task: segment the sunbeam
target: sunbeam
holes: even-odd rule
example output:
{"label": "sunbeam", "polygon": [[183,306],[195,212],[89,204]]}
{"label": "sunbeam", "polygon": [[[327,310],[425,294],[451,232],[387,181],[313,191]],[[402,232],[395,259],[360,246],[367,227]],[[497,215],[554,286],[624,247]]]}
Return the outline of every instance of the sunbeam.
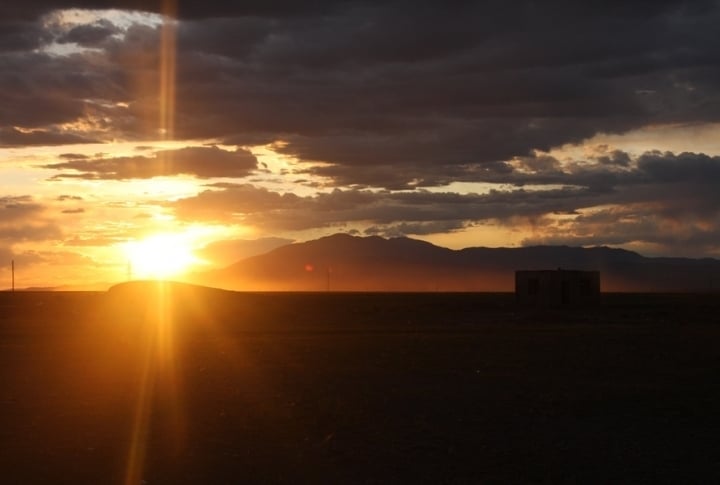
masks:
{"label": "sunbeam", "polygon": [[151,283],[149,294],[132,294],[140,308],[139,321],[134,323],[141,325],[140,337],[144,346],[142,368],[139,381],[126,472],[125,485],[134,485],[142,483],[144,467],[152,430],[154,414],[162,417],[162,435],[154,439],[161,447],[162,454],[170,453],[176,455],[183,448],[185,432],[185,421],[183,408],[182,385],[178,368],[179,343],[177,336],[178,329],[172,291],[167,282],[158,281]]}
{"label": "sunbeam", "polygon": [[[170,436],[164,436],[163,444],[171,442],[170,450],[179,450],[182,446],[182,437],[184,433],[184,420],[182,416],[182,401],[180,393],[181,386],[176,367],[177,342],[175,340],[175,333],[172,302],[169,296],[166,284],[158,281],[155,286],[156,290],[145,311],[145,317],[142,322],[146,345],[142,373],[140,378],[125,477],[125,485],[135,485],[143,483],[143,473],[148,449],[153,413],[153,407],[157,402],[169,420]],[[161,28],[159,106],[159,131],[163,140],[172,140],[174,132],[177,9],[176,0],[163,0],[163,23]]]}
{"label": "sunbeam", "polygon": [[172,140],[174,135],[175,96],[176,84],[176,48],[177,22],[176,17],[177,11],[176,0],[164,0],[163,5],[164,20],[161,29],[160,64],[160,121],[160,132],[163,140]]}

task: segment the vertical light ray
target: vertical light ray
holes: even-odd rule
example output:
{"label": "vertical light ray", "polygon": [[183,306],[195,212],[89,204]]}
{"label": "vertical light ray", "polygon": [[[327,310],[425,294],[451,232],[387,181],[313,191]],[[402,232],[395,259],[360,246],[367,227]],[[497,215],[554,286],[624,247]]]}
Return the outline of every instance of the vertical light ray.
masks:
{"label": "vertical light ray", "polygon": [[[162,444],[173,443],[173,448],[181,446],[179,438],[184,429],[181,408],[180,384],[176,368],[175,353],[177,344],[173,335],[175,331],[172,307],[172,297],[164,283],[158,281],[156,290],[148,302],[149,306],[141,324],[147,347],[143,361],[125,474],[125,485],[138,485],[142,483],[147,456],[152,422],[153,407],[158,403],[164,404],[162,411],[169,412],[171,435],[163,437]],[[176,49],[177,9],[176,0],[163,0],[163,23],[161,29],[159,75],[159,131],[162,140],[172,140],[174,136],[176,83]]]}
{"label": "vertical light ray", "polygon": [[160,62],[159,111],[159,128],[163,140],[172,140],[174,136],[175,104],[176,88],[176,40],[177,22],[176,18],[177,10],[175,0],[164,0],[163,5],[163,14],[164,18],[161,30]]}
{"label": "vertical light ray", "polygon": [[142,331],[146,339],[146,346],[143,360],[132,431],[128,453],[128,459],[125,474],[124,485],[137,485],[142,483],[144,466],[148,442],[149,428],[155,382],[154,342],[152,329],[146,328]]}
{"label": "vertical light ray", "polygon": [[161,452],[176,454],[184,444],[185,430],[181,386],[177,365],[178,342],[176,341],[177,323],[174,313],[174,301],[177,297],[164,281],[156,281],[149,295],[144,295],[146,306],[141,323],[141,336],[145,346],[132,430],[125,477],[125,485],[136,485],[142,483],[153,419],[153,409],[157,410],[164,421],[163,434],[155,439],[154,444],[162,447]]}
{"label": "vertical light ray", "polygon": [[155,319],[157,323],[157,340],[156,349],[157,353],[159,393],[163,403],[162,410],[169,425],[164,442],[174,455],[184,447],[185,425],[182,386],[178,365],[180,346],[177,336],[183,330],[183,315],[176,315],[175,301],[179,297],[171,293],[169,287],[163,282],[158,282],[159,285]]}

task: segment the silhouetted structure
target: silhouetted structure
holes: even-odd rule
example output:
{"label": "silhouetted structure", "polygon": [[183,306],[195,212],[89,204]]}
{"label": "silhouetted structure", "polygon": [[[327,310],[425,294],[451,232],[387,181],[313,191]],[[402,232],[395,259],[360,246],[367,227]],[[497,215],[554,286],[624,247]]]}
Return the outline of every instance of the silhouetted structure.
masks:
{"label": "silhouetted structure", "polygon": [[569,305],[587,305],[600,303],[600,273],[596,271],[587,271],[559,269],[555,270],[523,271],[515,271],[515,290],[517,301],[524,304],[546,305],[550,306]]}

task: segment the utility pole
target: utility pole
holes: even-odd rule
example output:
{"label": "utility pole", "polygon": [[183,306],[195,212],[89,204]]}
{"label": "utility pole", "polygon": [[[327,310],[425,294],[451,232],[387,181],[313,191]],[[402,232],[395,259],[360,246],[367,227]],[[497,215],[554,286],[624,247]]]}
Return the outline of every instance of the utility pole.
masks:
{"label": "utility pole", "polygon": [[13,293],[15,290],[15,267],[14,260],[11,260],[11,270],[12,280],[12,284],[11,288]]}

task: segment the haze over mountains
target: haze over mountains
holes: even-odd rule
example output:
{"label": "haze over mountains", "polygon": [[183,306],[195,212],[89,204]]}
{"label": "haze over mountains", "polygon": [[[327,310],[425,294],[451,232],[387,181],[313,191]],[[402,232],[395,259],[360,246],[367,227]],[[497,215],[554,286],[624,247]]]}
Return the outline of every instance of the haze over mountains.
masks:
{"label": "haze over mountains", "polygon": [[311,241],[285,245],[264,254],[244,259],[223,269],[194,275],[193,282],[205,285],[237,290],[308,291],[514,291],[514,271],[520,269],[580,269],[601,271],[602,291],[675,292],[720,292],[720,261],[715,259],[663,258],[649,258],[630,251],[605,247],[587,248],[560,246],[543,246],[516,248],[471,248],[452,250],[409,238],[357,237],[345,234],[337,234]]}

